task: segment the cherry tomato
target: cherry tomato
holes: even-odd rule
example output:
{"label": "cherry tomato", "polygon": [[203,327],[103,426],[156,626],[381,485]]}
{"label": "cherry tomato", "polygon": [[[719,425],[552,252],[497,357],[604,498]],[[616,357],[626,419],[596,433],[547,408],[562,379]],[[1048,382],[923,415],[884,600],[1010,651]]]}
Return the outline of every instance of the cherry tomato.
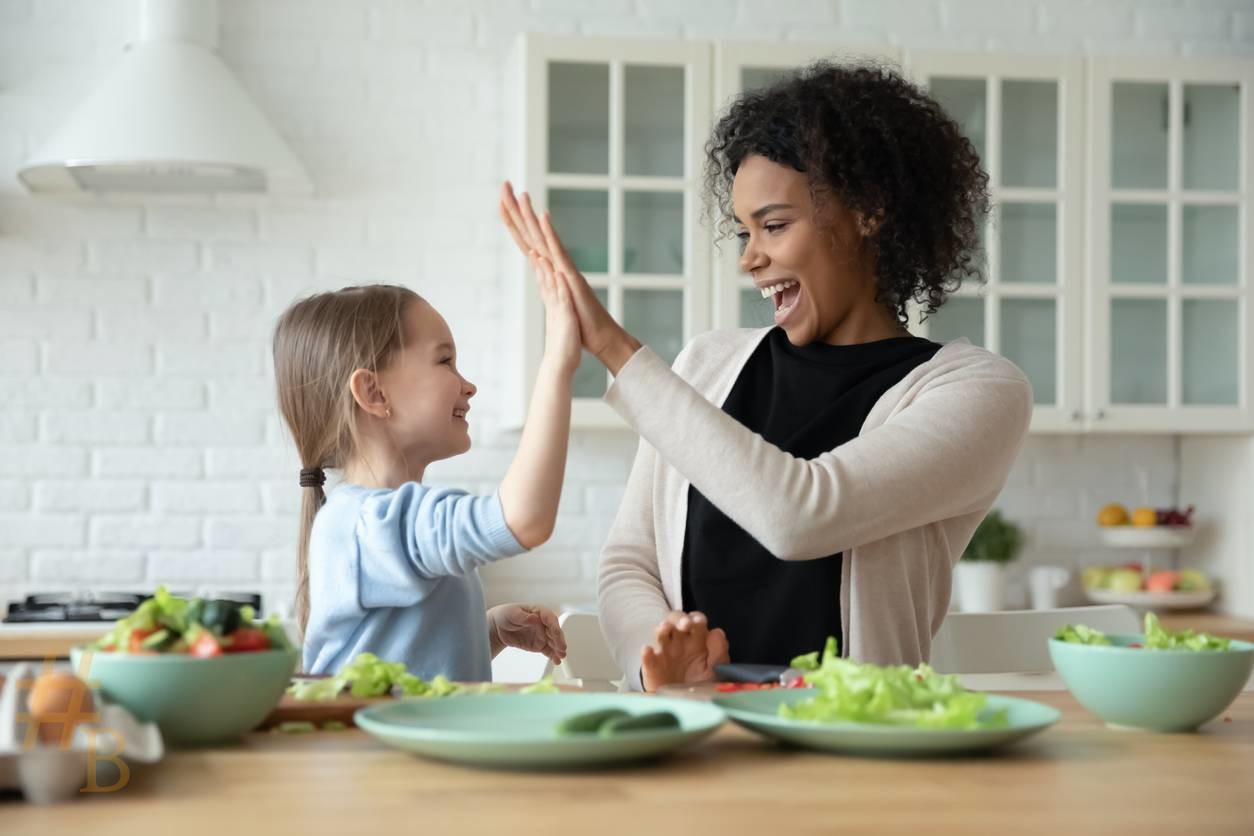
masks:
{"label": "cherry tomato", "polygon": [[128,643],[128,652],[133,653],[152,653],[153,651],[142,646],[143,641],[149,636],[153,634],[156,630],[137,628],[131,631]]}
{"label": "cherry tomato", "polygon": [[223,651],[221,646],[215,636],[210,631],[203,631],[189,647],[188,651],[190,655],[201,658],[209,658],[222,655]]}
{"label": "cherry tomato", "polygon": [[270,646],[269,640],[263,631],[255,628],[241,627],[229,636],[224,648],[227,653],[242,652],[251,652],[268,650]]}

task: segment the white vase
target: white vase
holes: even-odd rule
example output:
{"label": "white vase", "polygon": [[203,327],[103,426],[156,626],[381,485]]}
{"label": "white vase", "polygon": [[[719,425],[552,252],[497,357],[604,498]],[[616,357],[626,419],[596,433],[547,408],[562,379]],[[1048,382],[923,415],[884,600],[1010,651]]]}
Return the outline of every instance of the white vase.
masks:
{"label": "white vase", "polygon": [[960,561],[955,569],[959,608],[964,612],[987,612],[1000,611],[1003,607],[1005,584],[1005,573],[1003,564],[986,561]]}

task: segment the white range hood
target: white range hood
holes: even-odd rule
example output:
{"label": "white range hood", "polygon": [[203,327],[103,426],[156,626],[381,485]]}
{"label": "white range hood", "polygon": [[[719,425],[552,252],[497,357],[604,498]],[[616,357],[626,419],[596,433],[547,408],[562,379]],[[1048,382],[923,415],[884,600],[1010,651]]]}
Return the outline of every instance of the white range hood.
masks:
{"label": "white range hood", "polygon": [[235,192],[305,194],[312,192],[311,180],[301,164],[216,53],[218,23],[216,0],[143,0],[140,41],[129,48],[111,74],[17,173],[27,189],[37,193],[196,193]]}

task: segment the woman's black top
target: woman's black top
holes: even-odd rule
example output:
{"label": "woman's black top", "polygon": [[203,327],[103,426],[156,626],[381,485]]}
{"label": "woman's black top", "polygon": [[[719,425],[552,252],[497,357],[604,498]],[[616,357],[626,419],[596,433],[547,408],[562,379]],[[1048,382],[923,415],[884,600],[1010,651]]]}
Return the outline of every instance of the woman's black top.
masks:
{"label": "woman's black top", "polygon": [[[733,662],[786,664],[796,655],[821,649],[829,634],[843,643],[840,612],[841,553],[804,561],[780,561],[690,485],[682,562],[683,609],[705,612],[711,626],[726,630]],[[803,347],[792,346],[782,329],[776,327],[763,339],[744,366],[721,409],[768,441],[798,458],[810,460],[856,437],[875,402],[914,368],[932,358],[941,346],[925,339],[907,336],[854,345],[835,346],[817,342]],[[773,525],[790,526],[791,519],[778,519]]]}

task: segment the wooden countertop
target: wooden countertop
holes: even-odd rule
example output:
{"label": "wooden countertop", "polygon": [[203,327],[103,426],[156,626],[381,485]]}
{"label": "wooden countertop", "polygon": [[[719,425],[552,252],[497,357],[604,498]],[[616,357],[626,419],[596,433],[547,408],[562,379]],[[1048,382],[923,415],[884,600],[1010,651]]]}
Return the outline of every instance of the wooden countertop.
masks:
{"label": "wooden countertop", "polygon": [[[47,656],[67,658],[71,647],[93,641],[108,630],[110,624],[42,624],[0,625],[0,660],[41,659]],[[1171,630],[1189,628],[1248,641],[1254,642],[1254,621],[1210,612],[1187,611],[1159,615],[1163,624]]]}
{"label": "wooden countertop", "polygon": [[48,623],[0,624],[0,660],[41,660],[47,657],[68,658],[70,648],[94,641],[111,629],[113,623],[81,622],[77,623]]}
{"label": "wooden countertop", "polygon": [[447,834],[629,833],[638,836],[662,833],[777,834],[896,832],[945,833],[1199,833],[1250,833],[1249,789],[1254,788],[1254,693],[1243,693],[1223,717],[1195,734],[1158,734],[1108,729],[1064,691],[1023,694],[1061,709],[1064,720],[1046,732],[996,755],[934,760],[898,760],[840,757],[778,747],[729,723],[705,743],[650,766],[577,773],[504,772],[444,765],[391,750],[357,730],[303,734],[253,734],[231,748],[169,752],[162,763],[135,770],[130,784],[116,794],[87,796],[55,807],[39,808],[19,802],[0,802],[5,833],[222,833],[225,829],[264,833],[359,833],[384,829]]}

